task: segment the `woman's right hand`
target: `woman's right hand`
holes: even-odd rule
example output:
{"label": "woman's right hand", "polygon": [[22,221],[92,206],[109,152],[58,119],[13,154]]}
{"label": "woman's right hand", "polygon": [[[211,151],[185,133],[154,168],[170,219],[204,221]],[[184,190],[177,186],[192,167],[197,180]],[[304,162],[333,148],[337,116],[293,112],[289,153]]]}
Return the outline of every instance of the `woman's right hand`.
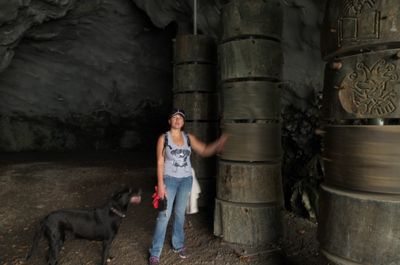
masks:
{"label": "woman's right hand", "polygon": [[157,189],[158,195],[160,199],[164,199],[164,197],[167,197],[167,191],[165,186],[164,184],[162,185],[158,185]]}

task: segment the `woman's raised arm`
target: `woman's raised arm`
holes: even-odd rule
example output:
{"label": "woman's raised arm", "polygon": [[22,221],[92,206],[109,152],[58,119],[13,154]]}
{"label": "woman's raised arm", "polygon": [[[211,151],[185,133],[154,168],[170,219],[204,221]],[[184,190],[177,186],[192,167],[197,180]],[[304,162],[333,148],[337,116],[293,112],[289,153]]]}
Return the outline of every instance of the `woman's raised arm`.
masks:
{"label": "woman's raised arm", "polygon": [[191,146],[194,151],[201,156],[206,157],[211,156],[222,151],[226,142],[228,138],[228,134],[224,133],[215,141],[211,143],[207,144],[198,139],[197,137],[189,133],[188,135],[190,139]]}

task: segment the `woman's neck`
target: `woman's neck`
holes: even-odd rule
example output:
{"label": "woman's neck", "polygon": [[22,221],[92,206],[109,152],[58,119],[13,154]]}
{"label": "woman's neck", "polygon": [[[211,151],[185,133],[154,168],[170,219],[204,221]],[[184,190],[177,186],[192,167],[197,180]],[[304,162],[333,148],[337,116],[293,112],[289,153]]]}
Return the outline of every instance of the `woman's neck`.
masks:
{"label": "woman's neck", "polygon": [[172,128],[171,127],[170,132],[172,136],[177,136],[181,134],[181,129],[176,129]]}

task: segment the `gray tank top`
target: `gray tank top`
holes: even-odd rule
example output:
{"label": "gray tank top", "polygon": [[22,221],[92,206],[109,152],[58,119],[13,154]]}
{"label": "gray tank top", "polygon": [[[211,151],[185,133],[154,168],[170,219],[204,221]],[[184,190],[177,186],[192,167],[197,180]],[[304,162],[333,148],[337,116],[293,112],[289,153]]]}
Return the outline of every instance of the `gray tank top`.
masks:
{"label": "gray tank top", "polygon": [[164,151],[165,152],[164,175],[167,175],[173,177],[179,178],[188,177],[192,175],[190,158],[191,152],[191,148],[188,144],[187,140],[187,136],[182,132],[182,136],[184,140],[184,144],[181,146],[176,145],[173,141],[169,131],[167,133],[167,139],[168,141]]}

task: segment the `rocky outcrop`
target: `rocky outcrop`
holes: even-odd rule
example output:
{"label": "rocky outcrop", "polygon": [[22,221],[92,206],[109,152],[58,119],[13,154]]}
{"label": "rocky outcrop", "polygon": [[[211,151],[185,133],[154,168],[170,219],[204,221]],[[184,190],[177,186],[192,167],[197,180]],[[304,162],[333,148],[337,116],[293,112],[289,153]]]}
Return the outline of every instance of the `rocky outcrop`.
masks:
{"label": "rocky outcrop", "polygon": [[23,0],[15,1],[1,0],[0,5],[0,72],[6,68],[10,63],[14,55],[14,49],[23,37],[26,31],[32,27],[41,24],[46,21],[53,19],[57,19],[65,16],[68,11],[74,8],[76,0],[49,0],[41,1]]}
{"label": "rocky outcrop", "polygon": [[[173,22],[178,24],[179,30],[184,31],[182,33],[193,34],[194,6],[194,0],[178,0],[174,1],[166,0],[132,0],[137,6],[145,11],[155,26],[162,28]],[[222,5],[227,0],[197,0],[197,26],[200,33],[213,37],[217,39],[219,37],[220,29],[220,14]]]}

